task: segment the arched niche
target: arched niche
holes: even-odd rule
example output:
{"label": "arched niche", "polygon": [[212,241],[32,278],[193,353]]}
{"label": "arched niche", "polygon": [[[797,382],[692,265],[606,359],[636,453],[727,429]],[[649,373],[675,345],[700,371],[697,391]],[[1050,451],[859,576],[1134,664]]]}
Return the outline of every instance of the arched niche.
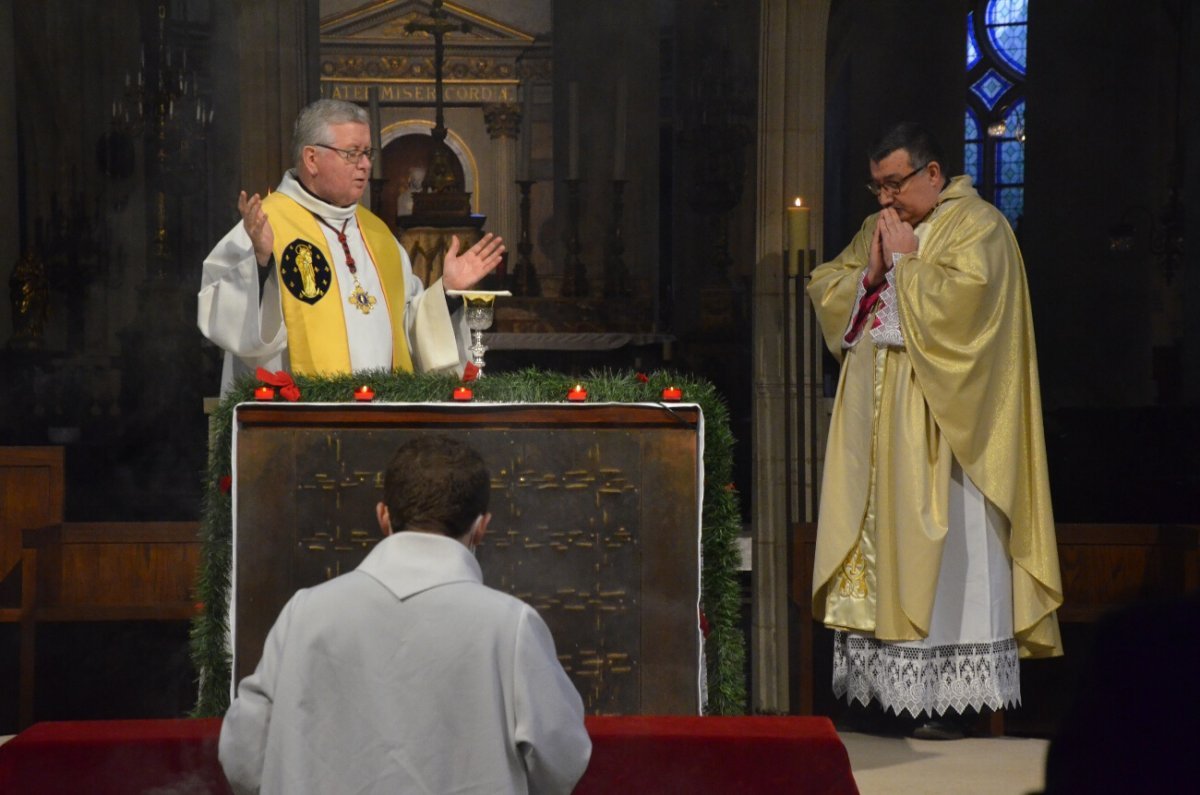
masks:
{"label": "arched niche", "polygon": [[[411,186],[415,176],[425,177],[424,173],[433,142],[430,132],[434,123],[421,119],[408,119],[385,126],[381,131],[382,167],[385,180],[380,207],[382,216],[393,232],[397,232],[396,217],[411,213]],[[448,130],[445,142],[457,159],[456,175],[462,179],[465,191],[471,195],[472,212],[479,212],[479,172],[476,158],[463,139],[452,130]]]}

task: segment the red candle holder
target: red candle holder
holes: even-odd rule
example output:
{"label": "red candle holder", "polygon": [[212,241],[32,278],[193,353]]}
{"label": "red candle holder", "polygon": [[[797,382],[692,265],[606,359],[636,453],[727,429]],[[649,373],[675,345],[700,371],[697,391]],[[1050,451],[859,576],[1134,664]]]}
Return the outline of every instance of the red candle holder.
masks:
{"label": "red candle holder", "polygon": [[473,391],[469,388],[464,386],[460,386],[455,388],[452,394],[452,399],[455,401],[467,402],[473,400]]}
{"label": "red candle holder", "polygon": [[354,391],[354,397],[356,401],[367,402],[373,401],[375,394],[374,390],[367,385],[363,385]]}
{"label": "red candle holder", "polygon": [[581,384],[577,384],[569,390],[567,394],[567,400],[574,402],[585,402],[587,399],[587,391]]}
{"label": "red candle holder", "polygon": [[255,389],[254,394],[255,400],[262,401],[273,401],[275,394],[275,389],[269,386],[260,386]]}
{"label": "red candle holder", "polygon": [[662,401],[667,402],[679,402],[682,398],[682,389],[672,385],[662,390],[661,397]]}

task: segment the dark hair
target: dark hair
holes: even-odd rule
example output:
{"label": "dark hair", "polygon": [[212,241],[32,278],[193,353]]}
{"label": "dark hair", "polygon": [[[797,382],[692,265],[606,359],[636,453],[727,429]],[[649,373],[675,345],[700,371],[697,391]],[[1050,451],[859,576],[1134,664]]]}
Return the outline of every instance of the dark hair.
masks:
{"label": "dark hair", "polygon": [[868,154],[871,161],[876,164],[900,148],[906,151],[914,168],[921,168],[936,160],[944,169],[943,152],[940,144],[930,131],[918,124],[911,122],[901,122],[893,126],[884,133],[871,148]]}
{"label": "dark hair", "polygon": [[421,434],[403,443],[397,450],[387,468],[384,480],[384,501],[388,509],[393,531],[417,530],[427,532],[438,532],[457,538],[467,533],[476,517],[486,512],[490,494],[490,476],[481,455],[466,444],[444,436]]}

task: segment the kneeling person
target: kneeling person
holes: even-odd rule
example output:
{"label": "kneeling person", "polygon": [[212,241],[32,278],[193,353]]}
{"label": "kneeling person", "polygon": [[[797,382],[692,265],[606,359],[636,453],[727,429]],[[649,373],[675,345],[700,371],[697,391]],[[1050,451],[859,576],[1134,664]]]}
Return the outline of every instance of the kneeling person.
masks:
{"label": "kneeling person", "polygon": [[376,508],[384,537],[356,570],[293,595],[270,631],[257,670],[243,680],[226,715],[220,737],[219,759],[236,793],[427,792],[435,793],[570,792],[586,768],[592,746],[584,728],[582,700],[558,662],[551,634],[533,607],[484,585],[473,551],[488,527],[489,474],[480,455],[465,444],[440,436],[419,436],[400,446],[385,473],[384,500]]}

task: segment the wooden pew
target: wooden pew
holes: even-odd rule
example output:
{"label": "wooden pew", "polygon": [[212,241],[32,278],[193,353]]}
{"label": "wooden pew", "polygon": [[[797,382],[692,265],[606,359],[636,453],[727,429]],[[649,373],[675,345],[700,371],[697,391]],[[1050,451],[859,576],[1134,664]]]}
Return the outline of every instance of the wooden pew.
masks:
{"label": "wooden pew", "polygon": [[61,523],[25,530],[23,535],[20,652],[20,687],[19,724],[23,728],[32,724],[35,694],[37,626],[43,622],[149,621],[187,621],[199,612],[192,591],[201,556],[198,522],[103,522],[99,523]]}

